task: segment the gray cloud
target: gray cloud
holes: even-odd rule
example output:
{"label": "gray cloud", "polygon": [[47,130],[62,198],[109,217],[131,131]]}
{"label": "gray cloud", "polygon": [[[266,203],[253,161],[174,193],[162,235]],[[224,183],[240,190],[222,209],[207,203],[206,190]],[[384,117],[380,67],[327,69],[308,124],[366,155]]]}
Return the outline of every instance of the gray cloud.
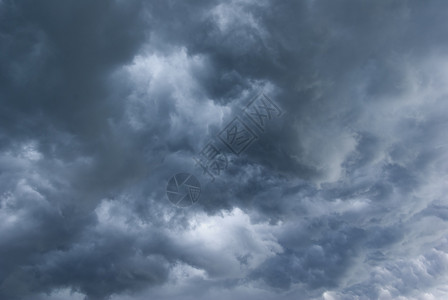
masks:
{"label": "gray cloud", "polygon": [[[423,4],[416,1],[371,2],[367,1],[210,1],[175,2],[167,1],[36,2],[3,0],[0,4],[0,299],[13,299],[296,299],[441,299],[447,296],[447,228],[446,81],[446,4],[442,0]],[[285,115],[269,122],[254,144],[238,156],[225,149],[216,136],[237,114],[243,118],[242,108],[262,90],[281,107]],[[186,210],[174,207],[165,197],[165,184],[177,172],[192,172],[202,181],[201,201]],[[228,168],[212,183],[194,163],[193,158],[209,140],[221,146],[229,161]]]}

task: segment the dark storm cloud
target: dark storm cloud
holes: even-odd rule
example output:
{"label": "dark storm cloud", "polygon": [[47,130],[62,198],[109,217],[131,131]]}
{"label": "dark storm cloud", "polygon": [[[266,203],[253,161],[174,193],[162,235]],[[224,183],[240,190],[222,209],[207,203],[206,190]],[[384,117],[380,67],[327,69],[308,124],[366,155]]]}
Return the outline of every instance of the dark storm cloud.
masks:
{"label": "dark storm cloud", "polygon": [[119,152],[126,152],[125,147],[108,147],[113,139],[108,122],[120,116],[120,108],[108,97],[107,76],[116,67],[130,60],[141,44],[146,32],[143,17],[139,13],[141,6],[139,2],[115,3],[104,1],[97,2],[86,8],[83,2],[62,3],[55,1],[49,1],[44,3],[6,1],[2,2],[2,33],[2,72],[7,78],[2,81],[2,128],[4,139],[3,146],[8,144],[8,137],[15,136],[12,142],[29,139],[37,140],[39,149],[45,156],[66,161],[75,159],[80,156],[92,158],[97,174],[89,177],[97,182],[78,182],[78,189],[92,190],[92,185],[100,188],[117,183],[107,175],[118,171],[126,173],[125,167],[110,163]]}
{"label": "dark storm cloud", "polygon": [[[0,295],[9,299],[78,299],[146,299],[153,296],[166,299],[212,298],[283,299],[373,299],[441,297],[447,268],[446,216],[446,92],[446,6],[442,0],[424,4],[413,1],[258,1],[193,1],[188,3],[167,1],[68,1],[1,1],[0,6],[0,160],[1,238]],[[192,157],[230,121],[262,89],[286,112],[282,118],[272,121],[256,143],[238,157],[227,151],[230,167],[212,184],[202,177],[203,190],[200,202],[185,211],[171,206],[164,196],[165,182],[177,171],[197,172]]]}

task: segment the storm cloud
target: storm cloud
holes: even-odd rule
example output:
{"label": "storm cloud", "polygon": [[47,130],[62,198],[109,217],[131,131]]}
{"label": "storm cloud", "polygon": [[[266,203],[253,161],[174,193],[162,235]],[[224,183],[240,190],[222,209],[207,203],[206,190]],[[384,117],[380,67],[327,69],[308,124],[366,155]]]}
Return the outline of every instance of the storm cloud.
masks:
{"label": "storm cloud", "polygon": [[[0,299],[50,299],[54,300],[225,299],[448,299],[448,154],[448,26],[448,2],[440,0],[424,2],[408,0],[380,1],[271,1],[265,0],[195,1],[62,1],[0,0]],[[173,175],[184,172],[194,174],[201,183],[200,201],[187,208],[178,208],[166,198],[166,185]],[[246,149],[237,154],[223,144],[219,134],[237,117],[248,123],[257,139]],[[262,129],[249,120],[244,107],[264,93],[283,113],[267,121]],[[193,160],[209,142],[219,146],[228,163],[213,180]]]}

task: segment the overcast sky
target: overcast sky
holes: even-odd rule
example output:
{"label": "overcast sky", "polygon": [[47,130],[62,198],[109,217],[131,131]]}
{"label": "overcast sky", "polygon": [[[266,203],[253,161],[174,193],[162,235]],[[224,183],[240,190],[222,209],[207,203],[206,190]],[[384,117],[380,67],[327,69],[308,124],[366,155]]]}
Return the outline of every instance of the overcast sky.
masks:
{"label": "overcast sky", "polygon": [[[448,1],[374,0],[299,1],[237,0],[220,1],[54,0],[0,0],[0,300],[139,300],[156,299],[179,300],[263,300],[448,299],[448,14]],[[170,202],[165,191],[171,177],[179,173],[191,174],[201,183],[200,199],[193,205],[181,209]],[[226,164],[212,180],[194,159],[208,145],[215,145]],[[253,142],[241,151],[228,148],[224,143],[235,119],[249,128]],[[246,107],[251,100],[268,105],[271,110],[258,106],[263,126],[257,127]]]}

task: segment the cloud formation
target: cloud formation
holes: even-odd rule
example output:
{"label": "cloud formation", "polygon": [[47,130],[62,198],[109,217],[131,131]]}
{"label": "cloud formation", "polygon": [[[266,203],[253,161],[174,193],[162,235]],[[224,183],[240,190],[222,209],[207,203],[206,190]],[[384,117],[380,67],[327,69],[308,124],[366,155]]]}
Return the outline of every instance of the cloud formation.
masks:
{"label": "cloud formation", "polygon": [[[25,1],[0,0],[0,299],[128,300],[157,299],[441,299],[448,296],[448,216],[447,93],[447,2],[437,0],[424,4],[417,1],[254,1],[250,0],[177,2],[171,1]],[[285,111],[282,117],[271,120],[263,132],[256,128],[257,141],[238,156],[218,142],[217,134],[236,116],[244,117],[243,108],[262,91]],[[199,203],[181,210],[166,200],[165,188],[169,178],[180,171],[195,174],[203,185]],[[193,159],[210,140],[221,145],[229,166],[211,183]]]}

